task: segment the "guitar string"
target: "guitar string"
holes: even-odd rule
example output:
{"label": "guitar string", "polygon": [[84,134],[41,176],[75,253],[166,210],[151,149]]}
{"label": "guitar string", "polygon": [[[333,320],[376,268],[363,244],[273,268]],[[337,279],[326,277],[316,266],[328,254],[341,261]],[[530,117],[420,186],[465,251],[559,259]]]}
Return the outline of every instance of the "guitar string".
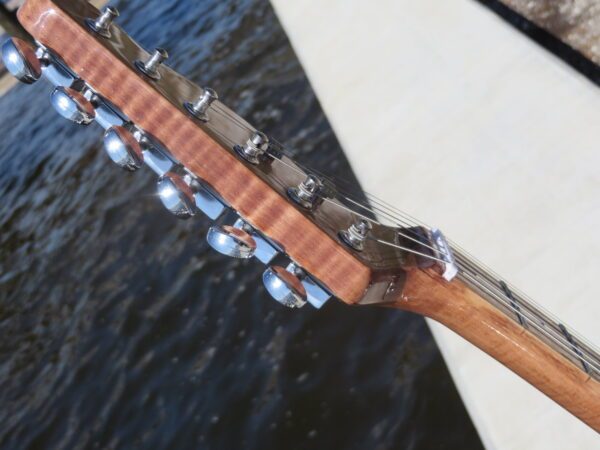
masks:
{"label": "guitar string", "polygon": [[[314,173],[330,181],[339,187],[340,182],[345,184],[353,189],[357,189],[357,192],[354,194],[342,191],[346,196],[352,197],[354,195],[369,197],[372,202],[381,205],[378,210],[389,215],[396,220],[399,218],[393,216],[393,212],[391,205],[376,197],[368,193],[358,189],[354,184],[342,179],[333,179],[315,169],[309,169],[304,167],[296,161],[293,154],[287,150],[285,146],[273,138],[270,138],[270,142],[277,146],[279,150],[301,168],[305,169],[306,174],[310,173]],[[249,124],[242,122],[240,117],[236,114],[229,114],[219,108],[214,110],[223,117],[229,119],[242,130],[253,134],[257,130]],[[363,208],[373,213],[373,207],[361,203],[357,200],[354,200]],[[395,212],[411,219],[414,223],[416,220],[396,208]]]}
{"label": "guitar string", "polygon": [[[404,231],[396,230],[399,235],[420,245],[429,248],[430,250],[437,251],[446,256],[444,252],[429,245],[423,242],[419,238],[422,237],[412,230],[405,230],[408,231],[413,231],[415,237],[408,236]],[[365,220],[382,225],[379,221],[373,218],[367,217],[360,213],[334,201],[328,198],[321,196],[322,199],[331,203],[337,207],[342,208],[351,213]],[[279,162],[288,168],[303,176],[311,172],[311,169],[302,169],[291,164],[289,164],[281,158],[275,157]],[[346,197],[347,201],[367,210],[371,213],[377,215],[372,209],[350,198]],[[230,145],[234,144],[230,138],[228,138],[215,129],[211,130],[227,141]],[[253,131],[237,121],[234,122],[246,131]],[[407,249],[393,243],[389,243],[390,244],[398,248]],[[431,255],[427,255],[419,252],[418,254],[427,257],[432,258]],[[394,218],[396,222],[402,222],[401,219]],[[283,151],[283,146],[276,142],[276,143]],[[387,243],[387,241],[380,240],[381,243]],[[384,214],[389,214],[384,211],[380,212]],[[222,111],[219,112],[224,115]]]}
{"label": "guitar string", "polygon": [[[366,192],[361,193],[367,198],[381,206],[379,207],[368,206],[352,198],[344,192],[340,190],[344,198],[356,206],[372,214],[376,217],[383,214],[390,220],[406,225],[428,227],[413,217],[382,200]],[[495,288],[496,292],[491,294],[514,312],[529,319],[532,324],[543,333],[548,335],[548,331],[540,327],[530,314],[523,311],[512,305],[504,293]],[[596,364],[572,350],[573,343],[567,341],[563,334],[558,334],[553,330],[556,334],[555,336],[549,335],[553,340],[558,343],[563,350],[574,356],[577,360],[582,359],[597,369]],[[294,161],[299,167],[288,164],[281,158],[275,158],[282,164],[304,176],[308,173],[314,173],[333,183],[339,190],[340,179],[333,180],[314,169],[300,169],[301,165]],[[390,246],[444,263],[444,260],[380,239],[373,239],[381,244]],[[320,197],[324,200],[329,201],[337,207],[341,207],[353,214],[357,215],[365,220],[382,225],[378,220],[363,215],[345,206],[326,198]],[[538,305],[515,289],[513,292],[524,298],[519,300],[534,309],[543,310]],[[251,132],[255,130],[239,122],[232,116],[219,111],[220,114],[229,118],[246,131]],[[461,273],[466,273],[478,287],[488,291],[478,279],[473,279],[460,264]],[[293,160],[291,156],[279,142],[272,140],[283,154]],[[577,334],[569,332],[572,336],[590,348],[594,347]],[[401,233],[403,237],[407,238],[433,250],[437,250],[420,241]],[[453,246],[462,250],[455,242],[449,241]],[[235,145],[231,140],[217,132],[223,138]],[[557,319],[552,318],[552,322],[559,323]],[[485,274],[480,266],[479,272]],[[540,320],[538,316],[534,316],[536,320]],[[416,232],[415,237],[421,237]],[[547,317],[553,317],[548,312]],[[394,215],[399,214],[402,218]]]}
{"label": "guitar string", "polygon": [[[372,239],[377,242],[421,256],[437,261],[444,262],[443,260],[428,254],[424,253],[399,245],[395,243],[380,239]],[[371,218],[369,218],[353,210],[342,204],[336,202],[331,199],[324,197],[320,197],[325,201],[329,202],[339,208],[341,208],[352,214],[357,215],[363,219],[381,225],[381,223]],[[446,255],[445,253],[423,242],[406,235],[402,232],[395,230],[395,232],[399,235],[417,243],[422,246]],[[302,171],[295,168],[281,159],[278,159],[279,162],[291,169],[303,174]]]}
{"label": "guitar string", "polygon": [[[443,260],[428,254],[424,253],[386,241],[377,238],[377,242],[384,244],[421,256],[437,261],[443,262]],[[323,200],[329,202],[339,208],[344,209],[352,214],[361,215],[342,204],[335,202],[330,199],[322,197]],[[277,158],[278,161],[287,167],[299,173],[304,174],[300,169],[293,166],[280,159]],[[234,144],[232,140],[216,130],[211,130],[216,134],[226,141],[230,145]],[[419,244],[432,249],[437,250],[420,241],[414,240]],[[376,220],[360,215],[366,220],[379,224]],[[406,236],[399,232],[396,233],[408,239],[413,239],[409,236]],[[387,260],[391,261],[394,259],[390,258]]]}
{"label": "guitar string", "polygon": [[482,283],[485,283],[499,295],[511,302],[514,307],[517,316],[523,316],[528,311],[534,314],[538,322],[543,325],[546,324],[555,327],[549,329],[561,339],[565,339],[564,333],[559,330],[558,322],[548,317],[544,317],[543,313],[520,299],[517,299],[512,291],[513,298],[508,297],[503,289],[497,284],[497,280],[488,276],[484,273],[481,277],[482,274],[472,267],[467,269],[462,259],[458,259],[461,271],[471,277],[474,277]]}
{"label": "guitar string", "polygon": [[[372,203],[379,205],[379,207],[373,208],[371,205],[365,205],[356,199],[356,203],[366,210],[374,213],[373,209],[376,209],[389,215],[394,220],[399,220],[399,218],[393,214],[398,214],[403,217],[414,226],[418,224],[425,227],[428,226],[403,211],[367,192],[357,188],[355,184],[339,178],[333,179],[315,169],[303,168],[307,174],[313,172],[339,186],[340,182],[353,189],[357,189],[356,193],[359,197],[364,196]],[[219,108],[214,109],[217,113],[233,122],[244,131],[252,133],[258,131],[234,112],[230,114],[221,108],[225,106],[218,102]],[[285,146],[273,138],[269,138],[271,142],[278,146],[281,151],[298,165],[302,167],[295,159],[291,153],[287,150]],[[351,196],[354,194],[344,193]]]}
{"label": "guitar string", "polygon": [[376,242],[402,250],[407,251],[414,254],[428,258],[442,263],[446,263],[446,261],[437,257],[413,250],[406,247],[376,238],[367,237],[367,239],[372,240]]}
{"label": "guitar string", "polygon": [[[352,198],[350,194],[340,190],[342,198],[377,217],[382,214],[397,225],[401,224],[410,227],[414,227],[416,223],[393,215],[391,211],[387,208],[367,206],[358,200]],[[291,154],[285,150],[284,146],[274,139],[272,141],[284,155],[290,158],[298,167],[288,164],[281,158],[274,157],[280,162],[305,177],[308,173],[314,173],[328,180],[338,187],[340,179],[334,180],[316,170],[303,167],[293,159]],[[415,231],[410,229],[403,229],[402,231],[397,230],[398,234],[406,238],[432,250],[441,251],[426,244],[420,240],[421,236]],[[341,207],[365,220],[384,226],[379,220],[365,216],[356,211],[332,201],[337,207]],[[239,122],[236,118],[226,115],[224,111],[217,110],[220,115],[230,118],[234,123],[247,132],[254,132],[255,130]],[[214,129],[212,130],[223,138],[226,138],[223,134]],[[332,202],[327,197],[319,196],[324,200]],[[227,141],[231,144],[236,144],[227,138]],[[409,236],[405,233],[411,233],[414,237]],[[375,201],[381,202],[379,199]],[[442,250],[442,254],[446,255]],[[369,194],[370,197],[374,197]]]}
{"label": "guitar string", "polygon": [[[486,278],[491,282],[503,280],[500,276],[463,250],[458,247],[459,252],[454,244],[454,254],[458,263],[465,269],[465,264],[470,265],[473,272]],[[510,290],[512,294],[519,297],[519,303],[532,309],[537,310],[536,314],[547,316],[547,321],[552,322],[557,326],[562,322],[559,319],[519,290],[513,286],[507,283],[507,286]],[[569,334],[582,344],[598,355],[600,360],[600,350],[594,345],[576,332],[569,329]],[[501,291],[501,294],[506,297],[505,293]],[[495,288],[500,291],[500,287]],[[466,254],[460,254],[461,251]]]}
{"label": "guitar string", "polygon": [[[565,334],[561,331],[557,331],[561,322],[558,318],[513,286],[503,281],[502,277],[486,266],[460,247],[453,245],[452,248],[457,264],[459,264],[463,270],[467,270],[477,275],[482,277],[499,292],[502,296],[507,297],[506,293],[502,289],[498,284],[500,281],[504,282],[509,290],[512,295],[518,297],[517,300],[520,306],[528,308],[534,312],[540,321],[547,322],[555,326],[554,332],[562,336]],[[569,333],[572,337],[576,338],[579,344],[588,347],[589,351],[596,354],[596,356],[600,361],[600,351],[591,343],[577,333],[569,331]]]}
{"label": "guitar string", "polygon": [[486,292],[508,309],[517,314],[519,314],[527,320],[527,324],[531,325],[544,335],[550,339],[564,351],[578,361],[583,361],[590,366],[597,372],[600,373],[600,364],[586,355],[573,350],[573,345],[565,339],[564,335],[552,335],[549,331],[538,324],[535,317],[526,312],[515,307],[503,295],[499,295],[468,273],[463,271],[459,274],[459,278],[466,282],[476,286],[481,291]]}

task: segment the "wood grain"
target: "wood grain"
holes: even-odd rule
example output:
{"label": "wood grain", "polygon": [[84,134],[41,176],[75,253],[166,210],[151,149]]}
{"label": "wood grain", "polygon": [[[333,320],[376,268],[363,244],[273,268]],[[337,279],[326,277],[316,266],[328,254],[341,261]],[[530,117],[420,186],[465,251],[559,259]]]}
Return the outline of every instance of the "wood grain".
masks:
{"label": "wood grain", "polygon": [[511,320],[458,280],[448,283],[432,271],[414,270],[408,273],[404,290],[397,295],[392,306],[417,313],[431,318],[443,324],[506,366],[576,416],[595,430],[600,433],[600,384],[561,355],[552,349],[524,328]]}
{"label": "wood grain", "polygon": [[141,77],[132,64],[115,57],[107,47],[98,42],[96,36],[78,24],[53,0],[29,0],[19,10],[18,17],[24,28],[39,41],[59,54],[68,65],[100,94],[119,107],[136,124],[160,140],[180,162],[210,185],[252,225],[281,245],[289,256],[327,286],[335,296],[348,303],[355,303],[362,297],[372,278],[371,269],[358,260],[316,226],[286,200],[255,175],[241,162],[200,129],[191,119],[163,97],[150,83]]}
{"label": "wood grain", "polygon": [[[600,61],[600,3],[594,0],[565,1],[547,0],[500,0],[499,2],[507,6],[514,11],[548,32],[598,65]],[[491,3],[486,1],[482,3]]]}

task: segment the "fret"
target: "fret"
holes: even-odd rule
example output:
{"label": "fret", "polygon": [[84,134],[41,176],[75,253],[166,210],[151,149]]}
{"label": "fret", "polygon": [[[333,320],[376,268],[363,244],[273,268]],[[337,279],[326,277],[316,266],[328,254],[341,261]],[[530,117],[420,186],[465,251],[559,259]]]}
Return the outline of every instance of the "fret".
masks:
{"label": "fret", "polygon": [[567,327],[523,295],[518,293],[496,275],[476,262],[459,249],[452,247],[459,269],[458,277],[483,298],[504,314],[530,332],[546,344],[569,360],[581,370],[593,378],[600,381],[600,352],[567,329]]}

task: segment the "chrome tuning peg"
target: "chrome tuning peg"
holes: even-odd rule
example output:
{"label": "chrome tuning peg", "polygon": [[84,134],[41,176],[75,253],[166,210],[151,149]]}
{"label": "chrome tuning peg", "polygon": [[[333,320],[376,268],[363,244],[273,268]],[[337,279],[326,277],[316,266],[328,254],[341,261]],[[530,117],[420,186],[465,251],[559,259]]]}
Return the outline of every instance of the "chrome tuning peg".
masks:
{"label": "chrome tuning peg", "polygon": [[258,164],[260,161],[260,157],[267,149],[269,145],[269,140],[267,136],[262,132],[256,131],[251,138],[247,140],[245,146],[235,146],[234,148],[240,156],[249,162],[253,164]]}
{"label": "chrome tuning peg", "polygon": [[184,105],[190,114],[202,121],[206,123],[209,119],[207,114],[207,112],[213,102],[218,99],[218,95],[213,89],[206,87],[202,95],[194,102],[185,102]]}
{"label": "chrome tuning peg", "polygon": [[214,226],[210,227],[207,236],[207,242],[216,251],[227,256],[244,259],[252,257],[257,248],[257,244],[252,236],[244,229],[226,225],[221,226]]}
{"label": "chrome tuning peg", "polygon": [[2,44],[1,52],[3,61],[6,68],[10,73],[20,81],[27,84],[32,84],[40,78],[42,71],[42,66],[40,61],[37,57],[35,47],[31,44],[19,38],[10,38]]}
{"label": "chrome tuning peg", "polygon": [[95,117],[95,110],[91,101],[85,97],[83,93],[75,89],[62,86],[55,88],[51,95],[51,103],[55,110],[63,117],[78,124],[87,125],[93,121]]}
{"label": "chrome tuning peg", "polygon": [[108,6],[102,12],[96,19],[87,18],[85,21],[86,25],[93,31],[98,34],[108,39],[111,35],[110,31],[110,27],[115,18],[119,16],[118,10],[114,7]]}
{"label": "chrome tuning peg", "polygon": [[142,146],[136,138],[131,130],[127,127],[115,125],[111,127],[105,132],[103,140],[104,148],[110,159],[123,169],[130,171],[134,171],[138,169],[142,166],[144,159],[142,150]]}
{"label": "chrome tuning peg", "polygon": [[343,230],[339,232],[339,236],[343,242],[355,250],[360,251],[364,250],[364,242],[366,238],[372,227],[371,223],[366,220],[361,220],[356,223],[352,224],[347,230]]}
{"label": "chrome tuning peg", "polygon": [[167,172],[160,177],[158,181],[158,194],[164,206],[173,214],[179,218],[186,219],[193,216],[196,211],[196,207],[194,194],[189,181],[185,179],[186,177],[173,172]]}
{"label": "chrome tuning peg", "polygon": [[151,56],[146,62],[139,60],[135,61],[136,68],[149,77],[155,80],[160,80],[161,76],[158,69],[165,60],[168,59],[168,53],[165,49],[157,48]]}
{"label": "chrome tuning peg", "polygon": [[294,265],[290,264],[287,269],[280,266],[270,266],[263,274],[263,282],[270,295],[277,301],[285,306],[293,308],[299,308],[305,305],[307,300],[307,294],[305,289],[297,274],[302,271]]}
{"label": "chrome tuning peg", "polygon": [[311,209],[316,205],[318,198],[318,192],[322,185],[320,179],[313,175],[309,174],[304,181],[300,183],[297,187],[290,187],[287,192],[289,197],[296,203],[306,209]]}

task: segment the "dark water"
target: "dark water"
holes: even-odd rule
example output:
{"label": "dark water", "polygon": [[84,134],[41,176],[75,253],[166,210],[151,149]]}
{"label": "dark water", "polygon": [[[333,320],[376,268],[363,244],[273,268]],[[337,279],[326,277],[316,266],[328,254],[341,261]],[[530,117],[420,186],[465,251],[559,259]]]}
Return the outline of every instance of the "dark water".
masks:
{"label": "dark water", "polygon": [[[259,280],[262,267],[257,263],[228,259],[209,251],[203,238],[209,221],[201,218],[180,222],[167,213],[154,195],[155,176],[148,170],[129,175],[111,165],[99,146],[100,128],[80,128],[61,119],[49,109],[49,85],[40,82],[32,87],[18,86],[0,100],[0,227],[0,448],[279,449],[391,449],[478,448],[482,447],[423,319],[402,312],[372,308],[349,308],[333,300],[319,312],[309,307],[293,312],[269,299]],[[120,23],[148,49],[160,44],[171,51],[170,64],[188,77],[214,87],[228,104],[266,131],[295,148],[299,158],[314,167],[345,178],[352,176],[347,162],[267,1],[132,1],[116,3],[122,13]]]}

